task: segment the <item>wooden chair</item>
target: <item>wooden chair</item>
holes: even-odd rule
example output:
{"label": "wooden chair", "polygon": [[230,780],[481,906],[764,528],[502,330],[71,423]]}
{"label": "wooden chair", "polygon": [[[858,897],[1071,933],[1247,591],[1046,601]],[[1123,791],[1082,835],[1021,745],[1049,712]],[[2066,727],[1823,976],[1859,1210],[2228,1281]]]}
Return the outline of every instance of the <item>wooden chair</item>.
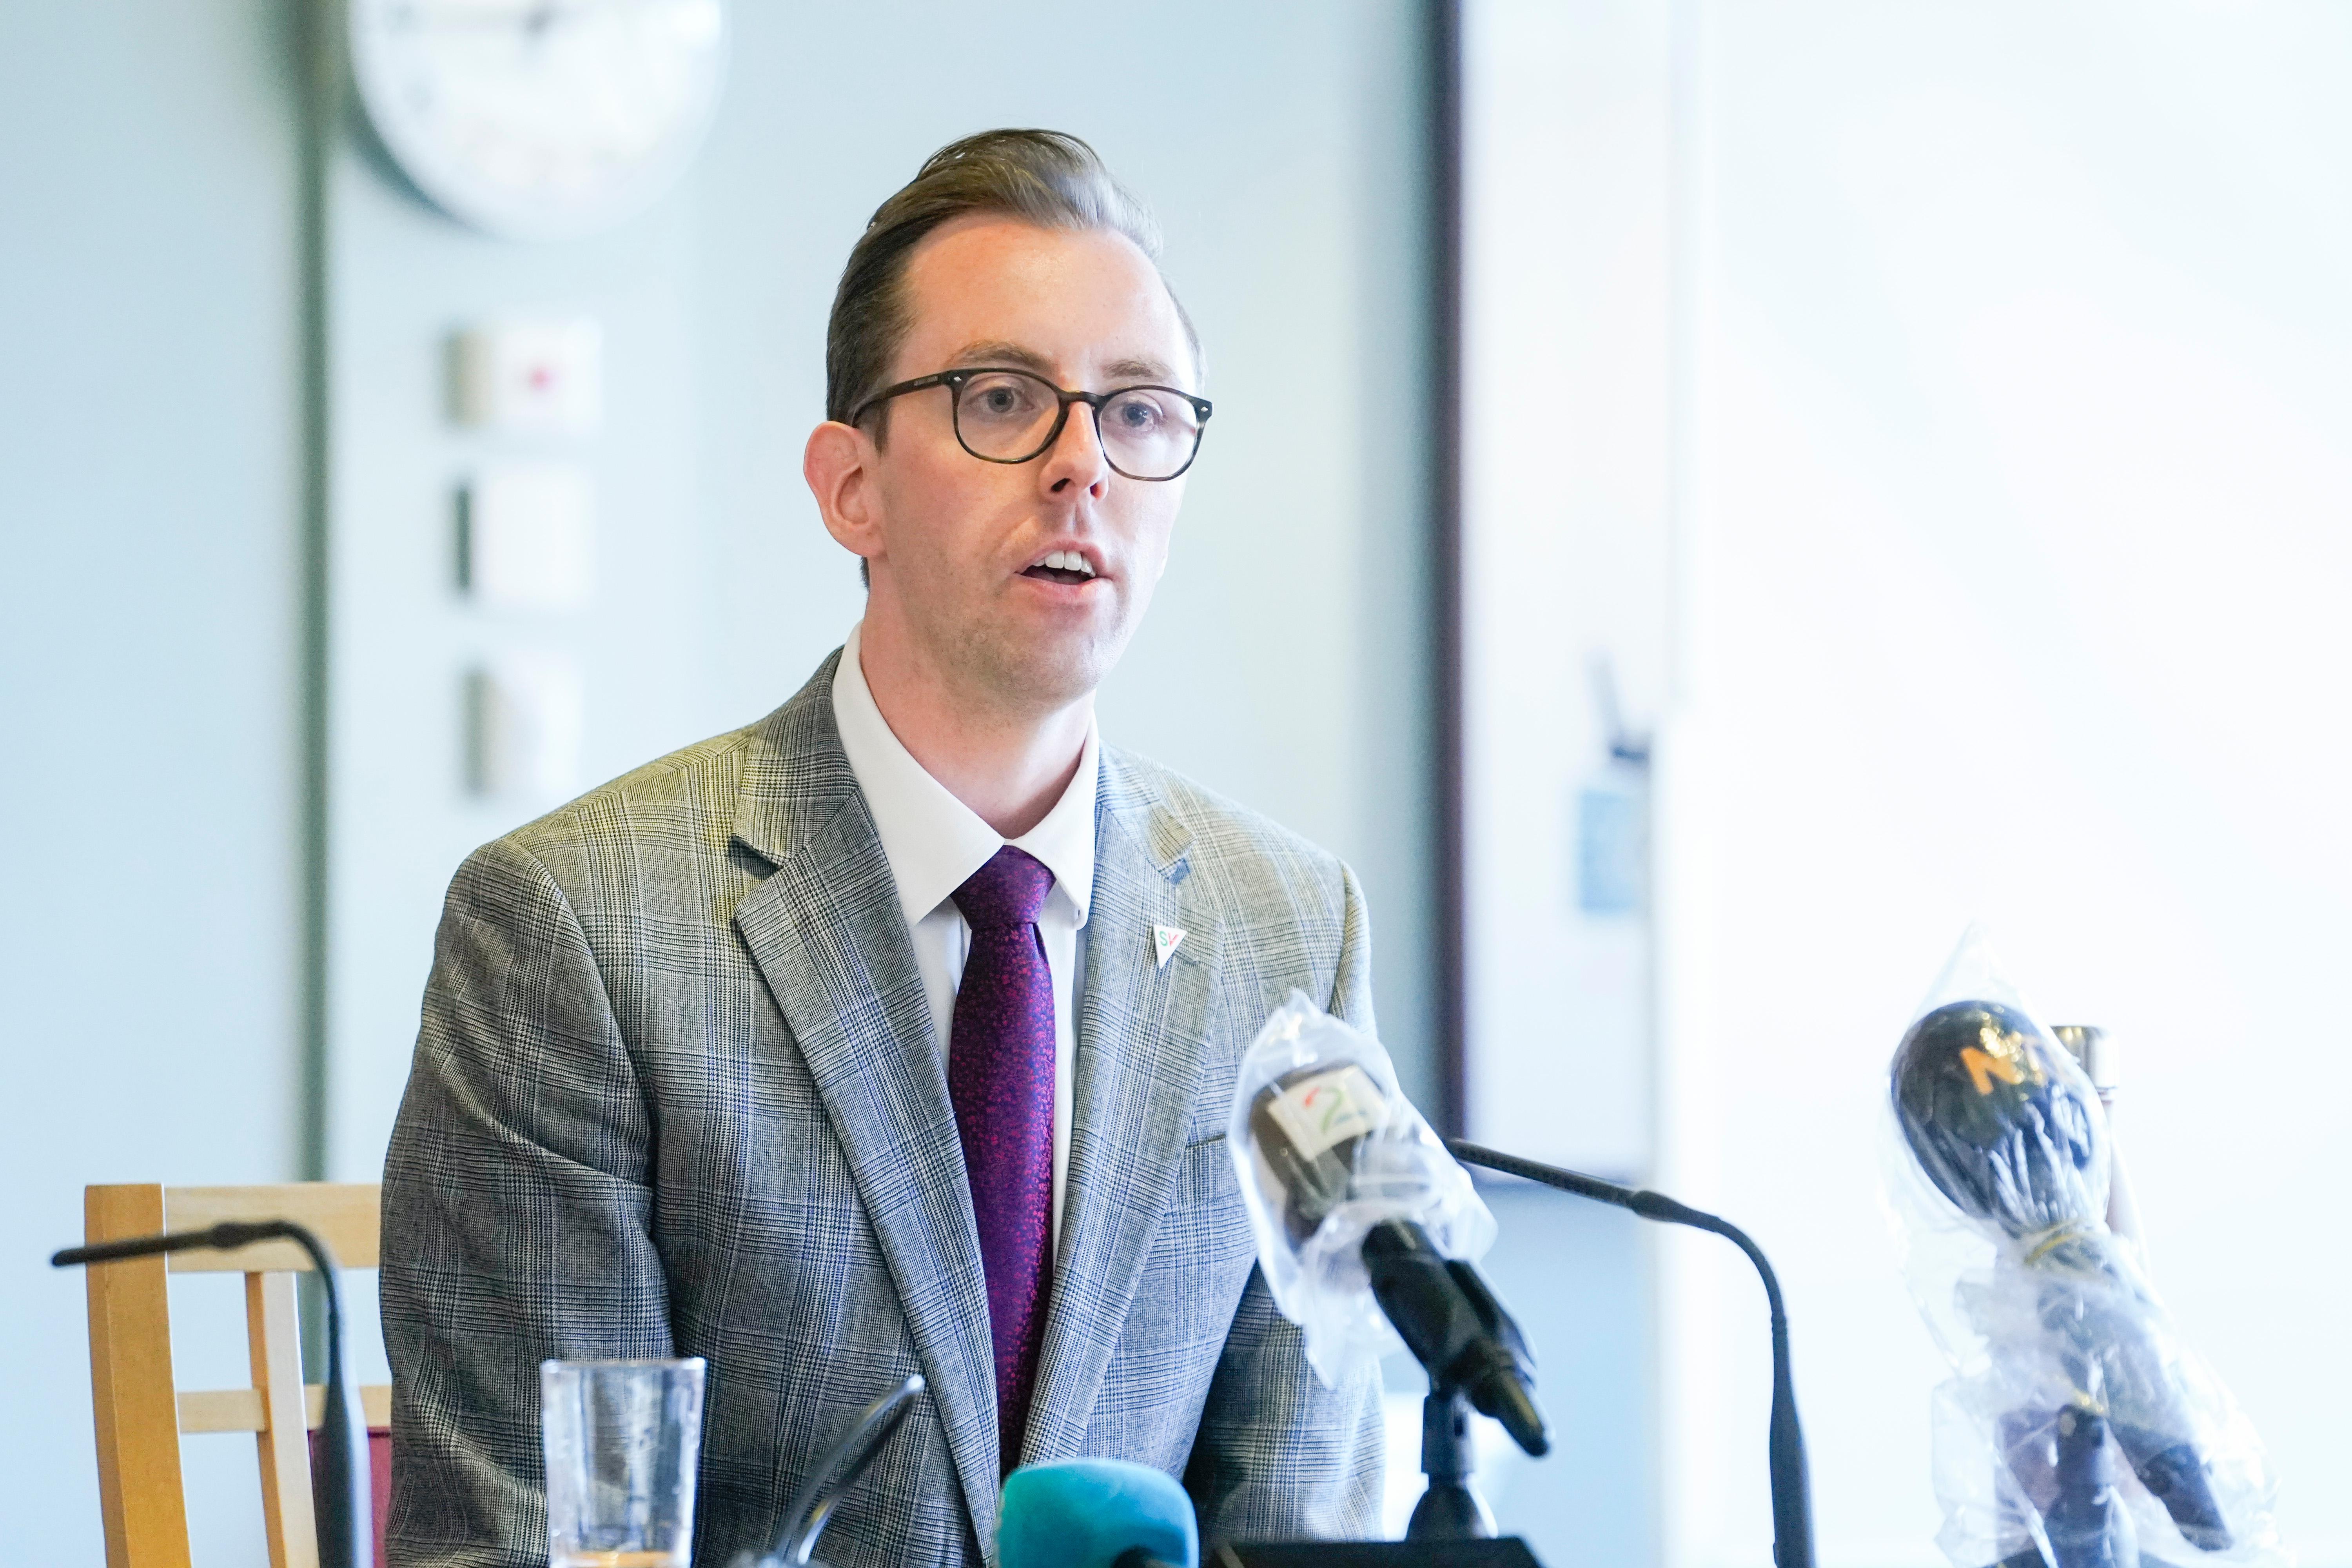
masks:
{"label": "wooden chair", "polygon": [[[108,1568],[190,1568],[190,1548],[179,1451],[182,1434],[248,1432],[257,1436],[262,1504],[271,1568],[318,1568],[308,1433],[321,1420],[323,1389],[302,1383],[297,1287],[308,1258],[291,1242],[268,1242],[227,1254],[194,1250],[92,1266],[87,1271],[96,1439]],[[227,1219],[287,1218],[312,1228],[345,1269],[377,1268],[379,1258],[379,1187],[320,1183],[235,1187],[163,1187],[156,1184],[94,1185],[86,1189],[86,1240],[92,1243],[205,1227]],[[251,1386],[223,1391],[180,1391],[173,1379],[166,1268],[173,1271],[244,1273]],[[370,1385],[361,1390],[366,1425],[375,1434],[389,1426],[389,1387]]]}

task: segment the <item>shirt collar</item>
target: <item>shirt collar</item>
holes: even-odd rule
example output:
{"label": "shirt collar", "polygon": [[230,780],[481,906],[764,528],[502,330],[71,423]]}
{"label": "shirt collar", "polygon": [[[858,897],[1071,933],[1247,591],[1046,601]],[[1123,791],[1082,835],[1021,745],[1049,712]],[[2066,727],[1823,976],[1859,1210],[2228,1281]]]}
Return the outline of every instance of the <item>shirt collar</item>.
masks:
{"label": "shirt collar", "polygon": [[1007,841],[927,772],[890,729],[864,679],[859,655],[862,623],[848,634],[833,682],[832,701],[844,751],[871,812],[909,925],[925,919],[1008,842],[1038,858],[1055,877],[1054,897],[1066,900],[1077,927],[1087,919],[1094,865],[1099,739],[1090,718],[1077,771],[1060,799],[1036,826],[1021,837]]}

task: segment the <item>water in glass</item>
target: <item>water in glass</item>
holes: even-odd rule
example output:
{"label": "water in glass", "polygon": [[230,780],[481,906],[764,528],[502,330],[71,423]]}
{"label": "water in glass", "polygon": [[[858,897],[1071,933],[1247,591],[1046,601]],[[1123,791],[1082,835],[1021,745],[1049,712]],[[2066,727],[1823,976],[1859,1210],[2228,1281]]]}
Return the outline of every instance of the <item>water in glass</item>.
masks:
{"label": "water in glass", "polygon": [[705,1363],[698,1358],[677,1361],[544,1362],[541,1366],[543,1432],[551,1568],[687,1568],[690,1552]]}

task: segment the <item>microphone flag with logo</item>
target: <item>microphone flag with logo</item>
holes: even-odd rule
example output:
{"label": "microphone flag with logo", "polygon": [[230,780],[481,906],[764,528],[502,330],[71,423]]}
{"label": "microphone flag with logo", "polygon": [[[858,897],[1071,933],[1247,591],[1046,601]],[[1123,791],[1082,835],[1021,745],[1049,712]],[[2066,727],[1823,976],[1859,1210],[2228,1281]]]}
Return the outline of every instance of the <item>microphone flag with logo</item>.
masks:
{"label": "microphone flag with logo", "polygon": [[1401,1344],[1422,1361],[1436,1389],[1454,1391],[1502,1424],[1527,1452],[1540,1455],[1549,1444],[1532,1394],[1532,1361],[1516,1326],[1470,1266],[1495,1239],[1496,1224],[1465,1172],[1397,1087],[1392,1064],[1377,1040],[1324,1012],[1295,990],[1242,1056],[1227,1138],[1258,1245],[1260,1262],[1277,1309],[1302,1330],[1307,1355],[1319,1378],[1331,1387]]}

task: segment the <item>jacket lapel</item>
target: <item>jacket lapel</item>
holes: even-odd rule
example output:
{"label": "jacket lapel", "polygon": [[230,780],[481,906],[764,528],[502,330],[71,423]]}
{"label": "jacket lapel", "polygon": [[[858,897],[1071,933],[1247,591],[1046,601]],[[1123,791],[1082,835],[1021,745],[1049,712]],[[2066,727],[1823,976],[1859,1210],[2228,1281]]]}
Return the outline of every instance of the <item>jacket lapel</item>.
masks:
{"label": "jacket lapel", "polygon": [[981,1542],[993,1542],[999,1487],[994,1385],[984,1277],[965,1168],[941,1060],[890,869],[832,721],[829,660],[804,691],[764,725],[771,746],[754,748],[739,796],[736,839],[774,864],[774,873],[740,904],[733,918],[805,1058],[896,1285]]}
{"label": "jacket lapel", "polygon": [[[1189,835],[1156,798],[1139,789],[1106,752],[1077,1037],[1063,1231],[1024,1459],[1034,1463],[1078,1454],[1104,1373],[1162,1217],[1171,1205],[1201,1077],[1218,934],[1214,912],[1189,877]],[[1153,927],[1172,926],[1186,933],[1165,964],[1157,963]]]}

